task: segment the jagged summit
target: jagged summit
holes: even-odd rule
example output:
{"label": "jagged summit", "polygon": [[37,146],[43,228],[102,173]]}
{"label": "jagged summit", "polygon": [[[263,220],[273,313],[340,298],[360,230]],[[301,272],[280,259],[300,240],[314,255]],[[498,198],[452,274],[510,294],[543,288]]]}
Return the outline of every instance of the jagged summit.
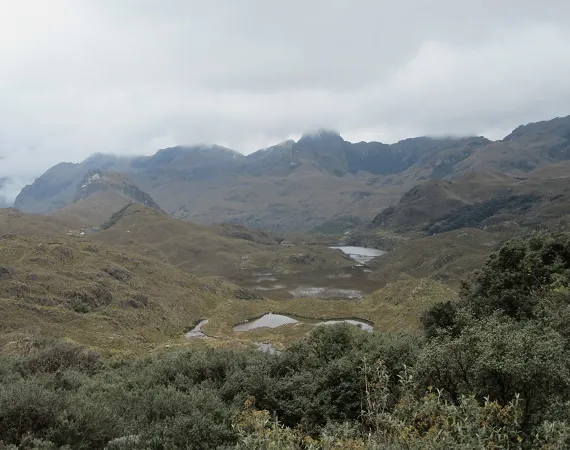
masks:
{"label": "jagged summit", "polygon": [[[306,231],[338,215],[354,215],[371,219],[386,207],[396,204],[400,197],[415,185],[423,181],[453,179],[470,172],[500,172],[517,176],[556,163],[570,160],[570,116],[519,127],[505,140],[493,141],[480,137],[414,137],[392,144],[377,142],[352,143],[343,139],[338,132],[325,128],[306,133],[297,141],[287,141],[246,156],[224,147],[203,145],[174,147],[161,150],[150,156],[125,158],[99,154],[79,164],[61,164],[53,167],[22,191],[16,200],[15,206],[25,212],[50,213],[73,203],[77,195],[83,196],[82,189],[87,174],[94,170],[124,174],[144,192],[150,194],[163,210],[179,218],[185,218],[203,224],[229,222],[267,230]],[[90,180],[96,185],[100,180]]]}
{"label": "jagged summit", "polygon": [[330,142],[335,141],[340,141],[344,142],[344,140],[341,136],[339,132],[329,129],[322,128],[314,131],[304,133],[298,142],[300,143],[306,141]]}

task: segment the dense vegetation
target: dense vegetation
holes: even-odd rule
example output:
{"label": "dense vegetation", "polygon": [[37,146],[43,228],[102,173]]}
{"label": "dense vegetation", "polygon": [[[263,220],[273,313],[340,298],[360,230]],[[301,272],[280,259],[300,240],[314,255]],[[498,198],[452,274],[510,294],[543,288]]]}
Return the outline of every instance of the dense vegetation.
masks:
{"label": "dense vegetation", "polygon": [[480,227],[483,221],[499,213],[516,216],[531,208],[533,204],[540,200],[540,195],[512,195],[503,197],[494,197],[482,202],[466,205],[438,219],[433,223],[429,224],[425,229],[428,234],[441,233],[463,228],[476,227]]}
{"label": "dense vegetation", "polygon": [[369,334],[349,326],[317,327],[312,334],[275,356],[254,351],[177,349],[137,359],[104,360],[95,353],[69,342],[35,343],[20,356],[2,356],[0,366],[0,449],[110,449],[307,449],[383,449],[568,448],[570,444],[570,289],[570,235],[539,235],[507,243],[464,285],[458,302],[437,304],[423,314],[424,333]]}

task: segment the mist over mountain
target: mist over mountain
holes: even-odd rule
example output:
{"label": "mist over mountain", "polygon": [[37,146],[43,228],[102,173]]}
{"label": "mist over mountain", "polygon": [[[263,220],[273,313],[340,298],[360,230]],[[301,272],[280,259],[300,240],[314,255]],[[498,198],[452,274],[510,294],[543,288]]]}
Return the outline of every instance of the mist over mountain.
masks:
{"label": "mist over mountain", "polygon": [[17,0],[0,2],[0,450],[212,450],[389,449],[393,450],[570,449],[570,72],[570,2],[566,0],[334,0],[216,0]]}
{"label": "mist over mountain", "polygon": [[335,131],[321,129],[303,135],[298,141],[290,140],[247,155],[221,146],[181,146],[163,149],[150,156],[127,157],[98,153],[79,163],[59,163],[23,189],[16,199],[15,206],[22,211],[32,213],[51,213],[71,203],[87,172],[100,170],[122,174],[154,200],[160,208],[173,216],[205,224],[227,222],[261,229],[294,232],[307,231],[336,217],[353,215],[369,220],[386,208],[396,204],[403,194],[417,184],[429,180],[451,179],[470,172],[500,172],[514,175],[527,173],[550,164],[570,159],[570,116],[521,126],[499,142],[481,137],[421,137],[405,139],[394,144],[375,142],[350,143]]}

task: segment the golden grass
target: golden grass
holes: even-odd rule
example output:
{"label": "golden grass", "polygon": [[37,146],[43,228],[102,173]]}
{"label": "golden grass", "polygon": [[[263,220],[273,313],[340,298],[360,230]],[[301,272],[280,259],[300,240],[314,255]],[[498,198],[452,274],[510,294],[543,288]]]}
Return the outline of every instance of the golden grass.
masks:
{"label": "golden grass", "polygon": [[286,325],[276,328],[260,328],[252,331],[235,333],[232,328],[238,323],[259,317],[270,312],[317,320],[350,319],[361,319],[373,323],[375,330],[380,332],[417,329],[419,325],[419,316],[425,308],[439,301],[454,300],[457,296],[456,292],[448,287],[431,280],[410,278],[392,283],[360,300],[327,300],[308,298],[282,301],[266,300],[239,301],[235,300],[224,302],[213,312],[209,322],[201,329],[208,335],[222,339],[232,339],[244,341],[260,341],[284,344],[301,337],[314,327],[303,324]]}
{"label": "golden grass", "polygon": [[169,265],[134,254],[122,252],[78,238],[66,237],[52,242],[36,238],[14,237],[0,241],[0,260],[4,271],[0,276],[1,345],[6,345],[17,337],[43,336],[68,337],[78,342],[110,350],[142,350],[178,336],[198,319],[206,317],[222,302],[232,298],[239,288],[222,279],[203,280],[185,273]]}
{"label": "golden grass", "polygon": [[[361,300],[325,300],[308,298],[283,301],[256,298],[221,277],[198,278],[162,261],[171,259],[180,240],[160,246],[160,255],[147,256],[130,251],[130,246],[112,247],[98,243],[88,237],[68,236],[45,238],[8,235],[0,240],[0,350],[10,353],[36,339],[45,337],[66,338],[98,349],[107,353],[140,353],[167,346],[190,345],[243,346],[255,341],[271,342],[278,346],[286,345],[313,329],[311,325],[298,324],[271,329],[265,328],[243,333],[233,333],[233,327],[238,323],[272,312],[314,319],[360,318],[372,322],[377,331],[386,331],[417,328],[420,311],[434,302],[456,298],[452,290],[432,280],[411,278],[394,282]],[[327,249],[313,249],[307,261],[297,259],[300,247],[277,249],[272,245],[254,244],[264,248],[270,256],[281,264],[291,263],[282,270],[299,270],[305,265],[308,270],[330,256]],[[132,248],[141,251],[149,232],[143,225],[136,227],[137,219],[127,229],[123,223],[120,232],[132,235],[138,244]],[[176,231],[182,226],[198,230],[193,237],[198,245],[203,244],[202,228],[161,219],[163,235]],[[210,318],[203,331],[216,339],[184,339],[184,333],[200,320]],[[233,258],[243,245],[250,246],[255,243],[218,237],[220,246],[230,245],[226,250]],[[331,264],[353,264],[331,249],[334,258]],[[202,255],[191,256],[199,261]]]}
{"label": "golden grass", "polygon": [[346,258],[342,253],[323,246],[300,245],[292,247],[259,243],[248,240],[227,237],[227,231],[216,227],[203,227],[161,214],[154,210],[140,205],[131,205],[125,215],[114,225],[108,229],[90,237],[94,241],[123,248],[128,251],[146,255],[169,263],[189,273],[205,275],[234,275],[242,270],[269,269],[276,273],[292,273],[309,270],[337,269],[351,266],[355,262]]}

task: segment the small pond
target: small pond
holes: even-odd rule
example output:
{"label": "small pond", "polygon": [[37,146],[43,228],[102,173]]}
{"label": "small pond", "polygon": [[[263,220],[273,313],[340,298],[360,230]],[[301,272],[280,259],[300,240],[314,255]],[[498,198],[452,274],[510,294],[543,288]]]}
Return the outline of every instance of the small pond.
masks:
{"label": "small pond", "polygon": [[371,332],[373,331],[373,326],[369,323],[360,320],[348,319],[344,319],[320,321],[311,319],[299,318],[278,314],[268,313],[258,318],[236,325],[233,329],[234,332],[242,332],[264,327],[273,328],[288,324],[303,323],[313,325],[330,325],[342,323],[346,323],[357,326],[366,331]]}
{"label": "small pond", "polygon": [[209,322],[209,319],[208,319],[200,321],[191,331],[189,331],[184,335],[188,338],[207,338],[207,337],[201,330],[202,326],[203,326]]}
{"label": "small pond", "polygon": [[368,262],[374,258],[385,254],[387,251],[376,249],[363,247],[351,246],[344,246],[341,245],[337,246],[333,246],[330,248],[342,250],[346,254],[359,263],[364,264]]}
{"label": "small pond", "polygon": [[378,281],[374,280],[371,269],[364,265],[377,256],[385,255],[386,251],[370,248],[338,245],[330,248],[341,250],[356,262],[352,266],[333,269],[313,270],[289,274],[276,273],[270,268],[259,268],[254,271],[243,271],[233,274],[228,274],[228,278],[236,284],[247,289],[259,291],[263,295],[275,299],[310,298],[355,300],[367,295],[381,287]]}
{"label": "small pond", "polygon": [[356,266],[330,270],[317,270],[291,274],[280,274],[272,272],[269,269],[265,272],[242,272],[228,277],[235,283],[245,288],[257,291],[271,298],[278,299],[287,299],[307,297],[313,298],[354,300],[362,297],[379,288],[379,282],[369,278],[370,272],[364,267]]}
{"label": "small pond", "polygon": [[288,291],[294,298],[334,298],[357,299],[361,298],[363,295],[362,291],[355,289],[345,289],[330,287],[298,287]]}

